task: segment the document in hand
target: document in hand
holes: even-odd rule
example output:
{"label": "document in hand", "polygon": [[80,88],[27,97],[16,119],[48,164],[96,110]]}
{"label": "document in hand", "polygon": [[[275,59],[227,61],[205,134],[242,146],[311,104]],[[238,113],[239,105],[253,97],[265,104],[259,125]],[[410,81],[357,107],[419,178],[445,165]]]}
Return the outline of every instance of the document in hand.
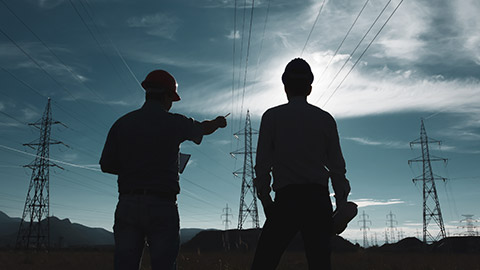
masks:
{"label": "document in hand", "polygon": [[179,153],[179,159],[178,157],[179,163],[179,173],[183,173],[184,170],[187,164],[189,159],[191,156],[192,155],[188,154]]}

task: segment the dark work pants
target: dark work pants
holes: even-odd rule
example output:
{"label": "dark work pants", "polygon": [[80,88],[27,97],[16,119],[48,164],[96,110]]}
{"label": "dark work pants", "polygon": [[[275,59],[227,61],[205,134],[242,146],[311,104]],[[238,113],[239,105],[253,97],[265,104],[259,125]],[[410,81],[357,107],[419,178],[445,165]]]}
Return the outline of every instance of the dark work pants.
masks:
{"label": "dark work pants", "polygon": [[303,238],[306,256],[310,270],[331,269],[330,257],[331,253],[330,243],[332,226],[332,207],[327,187],[321,185],[310,184],[306,185],[290,185],[276,192],[275,200],[270,213],[264,225],[260,236],[251,270],[271,270],[276,269],[282,255],[295,235],[300,232]]}
{"label": "dark work pants", "polygon": [[151,266],[153,270],[169,270],[176,269],[176,259],[179,249],[179,217],[176,202],[163,199],[148,195],[120,195],[119,201],[115,213],[114,236],[115,241],[114,270],[139,270],[146,239],[149,246],[151,261]]}

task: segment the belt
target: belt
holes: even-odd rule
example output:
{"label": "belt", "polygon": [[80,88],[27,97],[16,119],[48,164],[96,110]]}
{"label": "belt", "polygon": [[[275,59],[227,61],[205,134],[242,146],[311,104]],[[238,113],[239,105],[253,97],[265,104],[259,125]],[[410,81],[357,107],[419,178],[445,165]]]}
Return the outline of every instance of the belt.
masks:
{"label": "belt", "polygon": [[134,190],[129,190],[120,192],[120,195],[148,195],[163,199],[170,201],[176,201],[177,197],[176,194],[172,193],[159,191],[155,190],[145,189],[132,189]]}

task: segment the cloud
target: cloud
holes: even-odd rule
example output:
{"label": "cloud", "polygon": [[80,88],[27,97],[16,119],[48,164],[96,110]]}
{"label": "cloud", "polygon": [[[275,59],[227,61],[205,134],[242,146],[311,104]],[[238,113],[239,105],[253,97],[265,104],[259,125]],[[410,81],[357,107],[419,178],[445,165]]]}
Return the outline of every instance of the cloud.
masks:
{"label": "cloud", "polygon": [[36,111],[30,108],[25,108],[21,110],[25,119],[28,121],[28,120],[35,119],[40,117],[40,114]]}
{"label": "cloud", "polygon": [[380,206],[398,204],[404,204],[405,202],[399,199],[391,199],[384,201],[385,200],[367,199],[356,199],[352,201],[355,202],[358,206],[359,208],[363,207],[374,206]]}
{"label": "cloud", "polygon": [[129,58],[143,63],[159,65],[165,65],[177,67],[185,69],[192,69],[196,71],[200,71],[204,73],[214,71],[224,71],[231,67],[231,64],[223,62],[207,61],[201,61],[186,57],[183,55],[175,55],[172,53],[165,53],[159,52],[156,49],[151,51],[129,51],[125,53]]}
{"label": "cloud", "polygon": [[[430,19],[430,13],[424,11],[429,8],[424,5],[432,5],[418,1],[414,1],[412,2],[405,2],[394,15],[375,44],[381,46],[381,50],[376,51],[378,52],[373,55],[380,58],[386,57],[395,58],[404,61],[412,62],[419,59],[423,55],[428,52],[428,45],[427,41],[422,39],[422,36],[431,30]],[[384,18],[380,20],[381,24],[387,18]],[[389,14],[390,10],[387,10],[385,14]]]}
{"label": "cloud", "polygon": [[352,137],[341,137],[344,139],[353,141],[363,145],[376,146],[382,146],[388,148],[401,149],[405,149],[409,148],[409,143],[407,142],[393,141],[378,141],[372,140],[368,138]]}
{"label": "cloud", "polygon": [[177,17],[164,13],[158,13],[151,15],[147,15],[140,17],[132,17],[127,20],[127,26],[134,28],[144,28],[147,34],[168,39],[174,39],[174,35],[179,27],[181,21]]}
{"label": "cloud", "polygon": [[1,102],[0,103],[0,111],[4,110],[5,109],[5,105]]}
{"label": "cloud", "polygon": [[11,69],[32,69],[39,72],[39,66],[42,68],[53,77],[59,79],[61,81],[71,82],[73,78],[77,82],[82,83],[88,81],[89,79],[78,71],[76,67],[61,62],[49,51],[60,52],[71,55],[74,54],[70,49],[58,46],[49,46],[50,50],[49,50],[39,42],[23,42],[18,45],[24,50],[34,59],[38,66],[31,60],[26,58],[26,56],[19,49],[12,45],[0,44],[0,59],[6,63],[9,63],[8,68]]}
{"label": "cloud", "polygon": [[229,39],[240,39],[241,35],[240,37],[240,33],[239,30],[236,30],[235,32],[235,36],[233,32],[235,31],[231,30],[230,34],[226,36]]}

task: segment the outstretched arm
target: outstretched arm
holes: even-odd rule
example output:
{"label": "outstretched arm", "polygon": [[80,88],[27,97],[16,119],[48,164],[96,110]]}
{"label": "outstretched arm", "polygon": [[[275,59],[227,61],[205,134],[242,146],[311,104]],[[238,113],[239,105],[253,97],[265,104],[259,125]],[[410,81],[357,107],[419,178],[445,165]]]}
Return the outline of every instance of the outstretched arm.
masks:
{"label": "outstretched arm", "polygon": [[203,131],[203,135],[208,135],[214,133],[218,128],[222,128],[226,127],[227,124],[226,119],[224,116],[219,116],[213,120],[206,120],[200,123],[202,127]]}

